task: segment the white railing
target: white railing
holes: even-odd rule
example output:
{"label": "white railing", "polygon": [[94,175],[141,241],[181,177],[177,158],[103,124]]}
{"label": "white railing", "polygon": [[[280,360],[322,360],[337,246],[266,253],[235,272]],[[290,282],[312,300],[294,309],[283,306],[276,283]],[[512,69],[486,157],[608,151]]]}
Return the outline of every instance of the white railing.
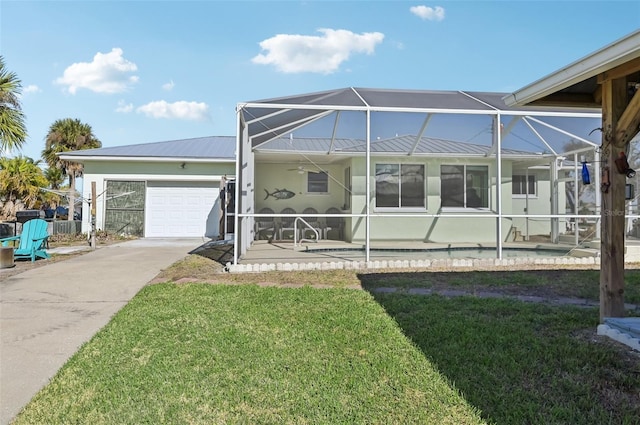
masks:
{"label": "white railing", "polygon": [[[294,221],[294,247],[297,246],[298,242],[313,242],[317,243],[319,239],[319,232],[312,226],[301,217],[297,217]],[[303,237],[298,241],[298,221],[301,221],[308,229],[312,230],[315,235],[315,239],[307,239]],[[305,229],[307,229],[303,228],[303,233]]]}

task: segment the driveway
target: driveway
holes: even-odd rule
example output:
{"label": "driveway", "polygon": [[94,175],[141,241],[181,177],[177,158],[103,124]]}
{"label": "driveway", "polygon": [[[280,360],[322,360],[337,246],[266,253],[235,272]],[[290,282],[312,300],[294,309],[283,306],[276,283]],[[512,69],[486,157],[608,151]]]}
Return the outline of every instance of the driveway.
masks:
{"label": "driveway", "polygon": [[45,386],[65,362],[100,329],[147,283],[155,277],[163,268],[188,255],[190,251],[206,242],[201,239],[140,239],[107,246],[66,260],[44,265],[10,277],[0,282],[0,425],[8,424],[41,388]]}

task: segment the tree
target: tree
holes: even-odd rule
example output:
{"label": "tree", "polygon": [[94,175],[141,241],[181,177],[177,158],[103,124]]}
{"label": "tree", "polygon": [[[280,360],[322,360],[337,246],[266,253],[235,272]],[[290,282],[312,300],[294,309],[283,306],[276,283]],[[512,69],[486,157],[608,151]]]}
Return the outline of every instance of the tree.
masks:
{"label": "tree", "polygon": [[21,83],[16,74],[12,72],[7,71],[5,67],[4,58],[0,55],[0,154],[7,150],[14,149],[20,149],[26,140],[27,134],[25,123],[25,117],[21,109],[21,105],[19,99],[19,95],[21,91]]}
{"label": "tree", "polygon": [[62,191],[65,187],[63,185],[66,179],[66,177],[60,169],[52,167],[48,167],[43,172],[48,184],[48,188],[43,195],[43,204],[48,208],[55,209],[60,204]]}
{"label": "tree", "polygon": [[101,147],[101,143],[95,136],[90,125],[83,123],[78,119],[65,118],[65,119],[56,120],[51,126],[45,139],[45,148],[42,152],[42,156],[49,166],[60,169],[69,178],[69,220],[74,220],[75,195],[76,191],[75,186],[77,178],[82,176],[83,172],[83,164],[61,160],[59,154],[66,152],[97,148]]}
{"label": "tree", "polygon": [[29,209],[39,206],[42,198],[42,188],[47,186],[47,181],[39,165],[39,161],[35,161],[28,157],[19,156],[14,158],[0,157],[0,198],[2,201],[2,207],[0,210],[0,215],[6,218],[15,217],[15,214],[19,209],[21,202],[24,208]]}

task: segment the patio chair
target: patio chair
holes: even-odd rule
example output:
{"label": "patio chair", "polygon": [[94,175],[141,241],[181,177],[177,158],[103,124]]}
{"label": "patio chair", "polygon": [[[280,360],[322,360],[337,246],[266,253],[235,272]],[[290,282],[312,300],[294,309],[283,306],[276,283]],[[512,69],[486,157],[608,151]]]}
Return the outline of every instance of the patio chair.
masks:
{"label": "patio chair", "polygon": [[327,216],[325,219],[326,223],[325,230],[325,238],[335,240],[344,240],[344,219],[341,217],[336,217],[331,215],[340,214],[340,210],[334,207],[327,209],[326,212]]}
{"label": "patio chair", "polygon": [[44,248],[45,243],[49,236],[47,232],[47,222],[42,219],[31,219],[22,224],[22,231],[20,235],[7,238],[0,239],[0,243],[5,247],[9,246],[9,242],[14,241],[19,241],[18,247],[14,249],[14,258],[19,259],[30,258],[33,263],[38,258],[46,259],[51,257]]}
{"label": "patio chair", "polygon": [[[280,220],[278,228],[279,240],[285,240],[289,239],[294,240],[295,231],[294,227],[295,217],[280,217]],[[288,214],[286,215],[296,214],[296,211],[292,208],[285,208],[279,213],[283,215]]]}
{"label": "patio chair", "polygon": [[[271,240],[275,238],[276,232],[276,223],[274,217],[255,217],[255,240]],[[270,208],[263,208],[257,213],[262,214],[274,214],[274,211]]]}
{"label": "patio chair", "polygon": [[[323,238],[324,226],[320,222],[319,217],[315,216],[315,217],[304,216],[307,215],[315,215],[319,213],[315,208],[309,207],[304,209],[301,215],[304,220],[314,229],[318,232],[318,237],[319,239]],[[312,230],[308,227],[302,223],[298,223],[301,229],[303,239],[315,239],[316,236]]]}

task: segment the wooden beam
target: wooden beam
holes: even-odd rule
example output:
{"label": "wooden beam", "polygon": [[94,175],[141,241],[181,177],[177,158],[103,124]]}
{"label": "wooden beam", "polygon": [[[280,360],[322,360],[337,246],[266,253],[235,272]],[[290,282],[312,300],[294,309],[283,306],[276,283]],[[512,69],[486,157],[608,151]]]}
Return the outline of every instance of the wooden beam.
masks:
{"label": "wooden beam", "polygon": [[585,107],[600,108],[601,106],[600,102],[597,102],[593,94],[585,93],[571,93],[567,92],[561,93],[554,93],[532,102],[528,104],[534,106],[576,107],[585,108]]}
{"label": "wooden beam", "polygon": [[[614,161],[618,156],[621,150],[613,145],[613,136],[616,132],[618,122],[627,104],[626,78],[622,78],[614,80],[605,80],[602,84],[602,125],[602,158],[604,165],[602,173],[601,242],[600,301],[600,320],[609,317],[624,317],[624,282],[625,196],[624,196],[626,176],[618,172]],[[606,185],[607,179],[610,184]]]}
{"label": "wooden beam", "polygon": [[596,89],[593,94],[594,99],[595,101],[598,105],[598,107],[601,107],[602,103],[602,88],[601,84],[598,84]]}
{"label": "wooden beam", "polygon": [[607,80],[613,80],[625,77],[635,72],[640,72],[640,57],[629,61],[622,64],[603,73],[598,76],[598,83],[602,83]]}
{"label": "wooden beam", "polygon": [[619,119],[613,141],[614,145],[618,147],[624,147],[638,134],[640,126],[640,90],[637,90]]}

